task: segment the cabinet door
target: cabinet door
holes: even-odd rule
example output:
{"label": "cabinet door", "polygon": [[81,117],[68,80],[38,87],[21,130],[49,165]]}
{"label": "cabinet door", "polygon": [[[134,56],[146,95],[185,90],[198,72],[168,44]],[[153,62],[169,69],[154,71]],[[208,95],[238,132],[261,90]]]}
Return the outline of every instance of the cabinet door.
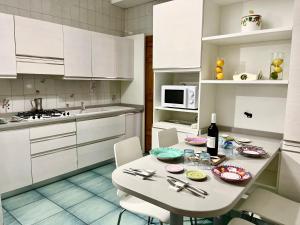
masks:
{"label": "cabinet door", "polygon": [[137,136],[139,137],[141,142],[142,142],[142,113],[128,113],[130,114],[126,114],[126,133],[125,137],[128,138]]}
{"label": "cabinet door", "polygon": [[64,57],[65,63],[65,77],[84,78],[92,78],[92,63],[91,40],[91,32],[86,30],[65,26],[63,26],[64,36],[64,51],[65,59]]}
{"label": "cabinet door", "polygon": [[101,162],[114,158],[114,152],[113,147],[115,143],[117,143],[122,140],[122,137],[118,137],[120,138],[117,138],[105,141],[95,143],[83,146],[77,148],[78,154],[78,168],[82,168],[88,166]]}
{"label": "cabinet door", "polygon": [[[294,21],[292,39],[291,52],[290,67],[289,80],[286,111],[285,121],[284,138],[286,140],[294,141],[296,142],[300,142],[300,120],[299,116],[300,102],[300,63],[299,65],[300,57],[300,13],[294,13]],[[300,12],[300,2],[295,0],[295,5],[294,12]]]}
{"label": "cabinet door", "polygon": [[57,24],[23,17],[15,16],[15,27],[16,49],[16,55],[25,56],[47,57],[56,58],[64,58],[63,49],[63,36],[62,25]]}
{"label": "cabinet door", "polygon": [[31,169],[30,145],[29,136],[29,129],[19,129],[21,130],[4,131],[0,132],[0,141],[1,145],[0,156],[1,160],[0,167],[1,174],[0,179],[0,193],[4,193],[10,191],[15,190],[22,187],[27,186],[32,184]]}
{"label": "cabinet door", "polygon": [[154,46],[153,55],[153,69],[185,69],[200,68],[201,56],[202,23],[203,0],[176,0],[154,6],[153,15],[153,48]]}
{"label": "cabinet door", "polygon": [[284,196],[293,200],[296,201],[300,202],[300,176],[299,172],[300,168],[300,153],[289,152],[287,151],[282,151],[281,156],[280,168],[279,183],[279,193]]}
{"label": "cabinet door", "polygon": [[115,41],[115,37],[113,36],[99,33],[93,32],[92,37],[92,59],[93,77],[98,78],[115,78],[116,76],[116,68]]}
{"label": "cabinet door", "polygon": [[15,49],[14,28],[14,19],[12,15],[2,14],[0,14],[0,28],[1,32],[0,37],[0,60],[1,64],[0,69],[0,77],[16,77],[16,64]]}
{"label": "cabinet door", "polygon": [[115,47],[116,54],[115,52],[116,58],[116,73],[118,78],[125,79],[133,79],[134,75],[134,41],[131,39],[124,37],[116,37],[116,49]]}

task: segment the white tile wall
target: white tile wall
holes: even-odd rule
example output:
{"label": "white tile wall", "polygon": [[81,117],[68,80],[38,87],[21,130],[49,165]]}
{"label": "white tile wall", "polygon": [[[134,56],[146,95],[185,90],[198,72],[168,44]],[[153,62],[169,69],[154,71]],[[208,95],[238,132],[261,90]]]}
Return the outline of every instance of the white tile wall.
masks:
{"label": "white tile wall", "polygon": [[51,22],[58,23],[81,28],[115,35],[123,35],[124,31],[125,10],[110,4],[110,0],[0,0],[0,12],[44,20]]}
{"label": "white tile wall", "polygon": [[[67,107],[67,103],[71,107],[76,106],[80,106],[82,101],[87,105],[107,104],[114,103],[120,103],[120,81],[69,81],[39,76],[35,78],[26,76],[13,80],[0,80],[0,113],[17,112],[30,110],[32,109],[31,100],[37,97],[43,97],[43,108],[46,109]],[[3,107],[3,99],[9,99],[9,107]]]}

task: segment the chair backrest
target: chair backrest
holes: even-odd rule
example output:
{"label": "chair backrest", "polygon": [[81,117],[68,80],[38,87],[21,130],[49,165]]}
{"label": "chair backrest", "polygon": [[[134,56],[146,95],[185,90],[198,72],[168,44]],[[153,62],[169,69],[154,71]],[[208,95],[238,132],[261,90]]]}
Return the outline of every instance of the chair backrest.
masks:
{"label": "chair backrest", "polygon": [[158,137],[159,147],[170,147],[170,146],[178,144],[179,142],[176,128],[172,128],[170,129],[166,129],[158,132]]}
{"label": "chair backrest", "polygon": [[141,146],[140,141],[138,137],[134,137],[127,139],[117,143],[114,146],[114,151],[116,166],[118,167],[125,164],[137,159],[141,158],[143,156]]}

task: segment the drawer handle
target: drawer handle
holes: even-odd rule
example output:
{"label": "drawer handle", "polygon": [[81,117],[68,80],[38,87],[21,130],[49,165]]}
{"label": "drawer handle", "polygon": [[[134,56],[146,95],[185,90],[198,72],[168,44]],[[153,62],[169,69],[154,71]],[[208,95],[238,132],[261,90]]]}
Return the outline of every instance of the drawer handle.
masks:
{"label": "drawer handle", "polygon": [[34,154],[31,155],[31,158],[35,158],[44,156],[53,154],[61,152],[66,151],[73,149],[76,149],[76,145],[72,145],[72,146],[65,147],[52,150],[47,151],[45,152]]}
{"label": "drawer handle", "polygon": [[75,136],[76,134],[76,132],[69,132],[71,133],[67,133],[56,135],[45,137],[35,139],[31,139],[31,143],[36,143],[46,141],[57,139],[58,139],[71,136]]}

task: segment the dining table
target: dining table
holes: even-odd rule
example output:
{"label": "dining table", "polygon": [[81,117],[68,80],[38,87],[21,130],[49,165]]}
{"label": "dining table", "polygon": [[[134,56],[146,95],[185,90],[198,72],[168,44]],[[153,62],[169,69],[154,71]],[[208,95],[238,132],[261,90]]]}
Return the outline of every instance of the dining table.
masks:
{"label": "dining table", "polygon": [[[183,161],[175,162],[168,162],[160,161],[151,154],[123,165],[115,169],[112,174],[112,180],[117,189],[167,210],[170,212],[170,225],[183,225],[183,216],[197,218],[218,218],[232,210],[241,199],[253,185],[259,176],[268,166],[280,151],[281,141],[275,138],[257,136],[234,133],[226,133],[234,138],[246,138],[251,140],[251,145],[260,146],[268,153],[268,157],[258,158],[249,158],[239,154],[236,152],[221,165],[232,165],[243,168],[251,173],[252,177],[248,182],[236,184],[226,182],[213,174],[211,169],[203,170],[207,175],[207,179],[201,182],[190,180],[186,177],[185,173],[177,174],[172,174],[166,171],[166,166],[172,163],[182,164],[186,170],[198,168],[194,165],[185,165]],[[203,198],[198,197],[185,190],[178,192],[171,187],[167,180],[167,176],[171,176],[189,182],[189,184],[206,191],[209,194]],[[130,168],[134,168],[151,170],[155,170],[156,172],[152,179],[142,179],[138,176],[133,176],[122,171]],[[193,146],[182,142],[171,147],[182,150],[187,149],[192,149],[196,152],[206,151],[206,147]],[[219,223],[218,220],[216,219],[214,223]]]}

